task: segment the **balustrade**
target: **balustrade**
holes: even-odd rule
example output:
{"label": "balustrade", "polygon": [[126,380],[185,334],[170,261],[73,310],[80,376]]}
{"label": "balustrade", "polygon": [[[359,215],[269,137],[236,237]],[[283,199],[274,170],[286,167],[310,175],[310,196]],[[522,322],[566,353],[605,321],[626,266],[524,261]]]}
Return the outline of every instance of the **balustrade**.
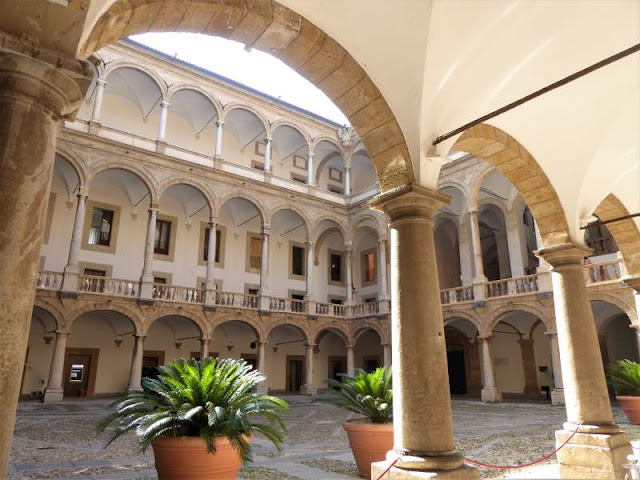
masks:
{"label": "balustrade", "polygon": [[316,302],[316,314],[318,315],[338,317],[346,317],[348,309],[347,305],[327,303]]}
{"label": "balustrade", "polygon": [[36,288],[48,290],[60,290],[62,283],[63,278],[63,274],[57,272],[39,271],[37,279]]}
{"label": "balustrade", "polygon": [[474,300],[473,286],[462,286],[446,289],[441,290],[441,300],[442,304],[460,303]]}
{"label": "balustrade", "polygon": [[587,285],[612,281],[617,281],[622,277],[619,260],[612,261],[592,264],[588,263],[584,265],[584,274]]}
{"label": "balustrade", "polygon": [[204,303],[204,292],[202,289],[178,286],[158,283],[154,283],[152,298],[159,300],[187,303]]}
{"label": "balustrade", "polygon": [[221,306],[229,306],[243,308],[257,309],[259,305],[259,298],[257,295],[241,293],[223,292],[215,292],[215,304]]}
{"label": "balustrade", "polygon": [[137,297],[139,293],[139,282],[132,281],[107,277],[86,275],[79,275],[78,282],[78,290],[81,292],[130,297]]}
{"label": "balustrade", "polygon": [[487,298],[499,297],[503,296],[525,294],[530,293],[534,293],[539,291],[537,275],[531,275],[522,277],[502,279],[497,281],[487,282],[486,289],[486,294]]}
{"label": "balustrade", "polygon": [[593,249],[593,255],[596,256],[614,253],[618,251],[617,245],[612,237],[603,237],[601,238],[592,239],[587,241],[588,246]]}
{"label": "balustrade", "polygon": [[297,313],[306,313],[306,301],[288,298],[284,298],[270,297],[270,304],[269,309],[273,311],[277,311]]}

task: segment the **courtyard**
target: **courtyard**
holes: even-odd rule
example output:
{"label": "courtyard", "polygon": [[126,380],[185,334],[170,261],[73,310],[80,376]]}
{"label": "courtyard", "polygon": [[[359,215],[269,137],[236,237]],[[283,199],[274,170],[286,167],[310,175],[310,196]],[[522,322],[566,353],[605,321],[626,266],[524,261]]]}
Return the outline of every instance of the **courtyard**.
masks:
{"label": "courtyard", "polygon": [[[137,452],[133,436],[123,437],[105,449],[103,439],[95,436],[95,421],[107,412],[111,400],[88,400],[55,404],[20,402],[10,461],[9,480],[46,479],[155,479],[152,451],[142,455]],[[358,478],[352,455],[340,424],[349,414],[335,407],[313,402],[309,397],[287,396],[292,408],[285,417],[288,430],[284,451],[278,453],[265,439],[257,438],[254,442],[254,463],[241,469],[240,480],[344,480]],[[532,461],[554,450],[554,430],[561,426],[566,417],[565,408],[541,403],[523,403],[483,404],[477,400],[453,399],[453,412],[457,449],[466,456],[486,463],[519,464]],[[481,469],[483,478],[550,478],[556,474],[553,457],[541,467],[516,471]],[[615,421],[634,438],[640,438],[640,427],[631,426],[618,406],[614,410]]]}

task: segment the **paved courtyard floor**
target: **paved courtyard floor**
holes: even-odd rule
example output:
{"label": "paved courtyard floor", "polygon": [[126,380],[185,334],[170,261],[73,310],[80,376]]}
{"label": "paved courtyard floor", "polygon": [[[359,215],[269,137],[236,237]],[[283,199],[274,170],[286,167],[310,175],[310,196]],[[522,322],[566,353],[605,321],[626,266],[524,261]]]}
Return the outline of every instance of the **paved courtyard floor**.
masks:
{"label": "paved courtyard floor", "polygon": [[[103,439],[95,436],[95,422],[108,411],[109,400],[89,400],[46,405],[33,402],[20,403],[12,450],[9,479],[96,479],[131,480],[156,478],[151,450],[144,455],[137,452],[133,436],[122,438],[105,449]],[[285,419],[288,429],[286,445],[282,452],[277,452],[265,439],[257,438],[254,443],[255,462],[241,470],[240,478],[246,480],[343,480],[359,478],[341,423],[349,415],[335,407],[314,403],[307,397],[285,396],[292,406]],[[554,430],[561,426],[565,416],[564,408],[541,404],[512,403],[496,404],[483,404],[475,400],[454,399],[453,406],[457,449],[467,457],[495,464],[516,464],[530,462],[554,450]],[[535,469],[512,471],[481,469],[483,478],[558,478],[553,459]],[[621,410],[615,406],[616,421],[635,439],[640,439],[640,428],[629,425]]]}

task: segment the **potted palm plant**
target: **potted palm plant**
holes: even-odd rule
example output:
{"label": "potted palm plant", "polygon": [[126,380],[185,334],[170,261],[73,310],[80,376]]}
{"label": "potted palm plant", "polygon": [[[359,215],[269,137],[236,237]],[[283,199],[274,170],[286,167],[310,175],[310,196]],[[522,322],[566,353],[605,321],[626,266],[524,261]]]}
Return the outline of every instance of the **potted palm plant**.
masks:
{"label": "potted palm plant", "polygon": [[115,422],[115,428],[108,430],[107,445],[128,432],[134,431],[138,438],[138,446],[142,453],[152,445],[159,480],[203,479],[234,480],[241,464],[252,460],[251,438],[259,432],[281,450],[285,428],[279,414],[289,410],[286,401],[254,391],[254,387],[265,378],[242,360],[206,358],[202,361],[181,359],[172,362],[166,367],[159,367],[157,379],[143,379],[143,391],[130,393],[112,404],[115,410],[98,423],[98,432],[102,433]]}
{"label": "potted palm plant", "polygon": [[381,367],[370,373],[358,369],[353,377],[342,373],[340,381],[328,378],[327,382],[331,388],[318,401],[334,405],[358,414],[358,417],[346,420],[342,425],[346,432],[360,475],[365,478],[371,478],[371,463],[385,460],[387,451],[393,449],[393,440],[391,371]]}
{"label": "potted palm plant", "polygon": [[629,360],[621,360],[610,365],[608,377],[609,382],[614,388],[616,395],[616,399],[622,407],[630,423],[635,424],[640,424],[640,364]]}

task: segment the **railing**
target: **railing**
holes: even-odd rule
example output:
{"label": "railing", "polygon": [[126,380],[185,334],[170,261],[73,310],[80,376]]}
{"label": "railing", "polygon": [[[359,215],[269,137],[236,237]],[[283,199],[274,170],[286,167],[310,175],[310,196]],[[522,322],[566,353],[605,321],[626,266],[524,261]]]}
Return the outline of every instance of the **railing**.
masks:
{"label": "railing", "polygon": [[521,277],[504,279],[496,281],[488,282],[486,285],[486,294],[487,298],[499,297],[504,296],[530,293],[534,293],[539,291],[537,278],[537,274]]}
{"label": "railing", "polygon": [[344,305],[340,304],[326,303],[316,302],[316,314],[336,317],[346,317],[347,315],[348,307]]}
{"label": "railing", "polygon": [[273,311],[277,311],[297,313],[306,313],[306,301],[288,298],[284,298],[270,297],[269,310]]}
{"label": "railing", "polygon": [[36,288],[48,290],[60,290],[62,284],[63,278],[63,274],[61,273],[45,271],[40,271],[38,274]]}
{"label": "railing", "polygon": [[216,305],[244,308],[257,309],[259,305],[259,298],[257,295],[241,293],[221,292],[215,292],[215,301]]}
{"label": "railing", "polygon": [[159,300],[188,303],[204,303],[204,293],[202,289],[178,286],[158,283],[154,283],[152,295],[152,298]]}
{"label": "railing", "polygon": [[462,287],[457,287],[446,289],[441,290],[441,300],[442,304],[448,304],[465,302],[474,300],[473,286],[460,286]]}
{"label": "railing", "polygon": [[81,292],[130,297],[138,297],[140,283],[132,281],[99,276],[79,275],[78,284],[78,290]]}
{"label": "railing", "polygon": [[377,315],[380,311],[380,306],[378,301],[373,302],[369,302],[361,304],[353,305],[350,308],[352,317],[360,317],[373,315]]}
{"label": "railing", "polygon": [[619,260],[612,260],[614,261],[604,262],[593,264],[584,264],[584,270],[585,280],[587,285],[618,280],[622,277]]}

